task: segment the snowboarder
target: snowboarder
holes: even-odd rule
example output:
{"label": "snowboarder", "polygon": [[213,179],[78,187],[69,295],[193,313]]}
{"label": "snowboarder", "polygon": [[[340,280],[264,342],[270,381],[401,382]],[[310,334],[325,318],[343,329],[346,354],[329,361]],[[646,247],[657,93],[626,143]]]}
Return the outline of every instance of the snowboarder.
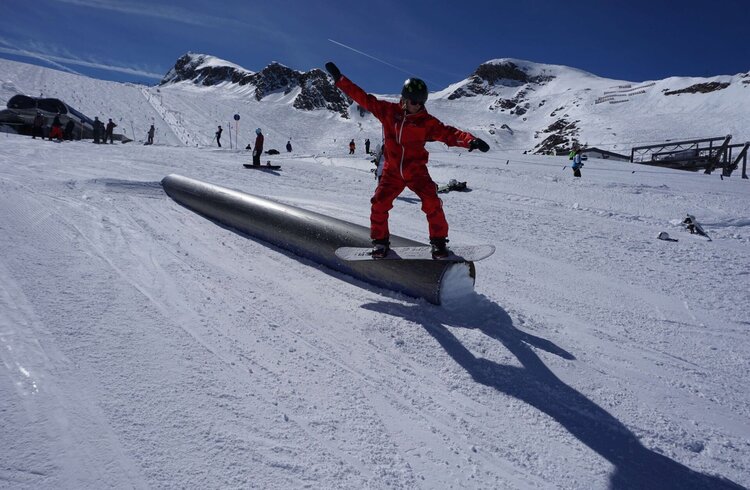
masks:
{"label": "snowboarder", "polygon": [[287,152],[292,152],[292,146],[290,140],[289,140],[286,145],[286,148]]}
{"label": "snowboarder", "polygon": [[152,124],[148,132],[147,137],[147,145],[152,145],[154,140],[155,128],[153,124]]}
{"label": "snowboarder", "polygon": [[575,147],[569,155],[569,159],[573,159],[573,163],[571,167],[573,170],[574,177],[581,177],[581,172],[580,170],[583,165],[582,160],[581,150],[579,147]]}
{"label": "snowboarder", "polygon": [[37,134],[40,138],[44,139],[43,129],[45,124],[45,119],[41,112],[38,110],[33,122],[32,135],[33,139],[36,139]]}
{"label": "snowboarder", "polygon": [[365,150],[366,154],[370,154],[370,142],[369,138],[365,140]]}
{"label": "snowboarder", "polygon": [[355,139],[352,139],[349,144],[349,154],[351,155],[355,153],[356,146],[354,140]]}
{"label": "snowboarder", "polygon": [[117,125],[113,122],[111,118],[109,118],[106,127],[104,141],[105,145],[109,139],[110,144],[113,144],[113,131],[114,129]]}
{"label": "snowboarder", "polygon": [[445,125],[427,112],[424,105],[428,97],[426,82],[416,78],[407,79],[402,88],[400,102],[394,103],[380,100],[363,90],[343,75],[334,63],[328,62],[325,66],[335,82],[336,86],[381,121],[384,132],[384,159],[382,175],[371,201],[370,233],[373,244],[372,258],[385,258],[390,246],[388,222],[388,214],[396,197],[407,187],[417,194],[422,203],[422,209],[427,217],[433,259],[446,258],[450,253],[447,248],[448,225],[435,185],[427,169],[428,153],[424,147],[427,141],[440,141],[450,146],[458,146],[484,152],[489,150],[488,144],[470,133]]}
{"label": "snowboarder", "polygon": [[260,158],[263,152],[264,138],[261,128],[258,128],[255,130],[256,134],[255,148],[253,151],[253,165],[260,166]]}
{"label": "snowboarder", "polygon": [[218,126],[218,129],[215,134],[215,137],[218,147],[221,148],[221,144],[220,140],[223,130],[221,126]]}

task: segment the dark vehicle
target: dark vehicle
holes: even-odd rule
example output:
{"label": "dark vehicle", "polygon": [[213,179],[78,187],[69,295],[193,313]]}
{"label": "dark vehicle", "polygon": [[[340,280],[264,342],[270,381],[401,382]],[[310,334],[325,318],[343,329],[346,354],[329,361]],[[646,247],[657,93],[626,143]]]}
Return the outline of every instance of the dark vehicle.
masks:
{"label": "dark vehicle", "polygon": [[[7,101],[7,109],[0,111],[0,126],[18,134],[32,135],[34,120],[38,112],[46,119],[43,131],[44,137],[48,135],[50,126],[55,116],[59,114],[62,127],[71,121],[75,124],[72,133],[74,139],[93,139],[93,120],[65,103],[61,99],[31,97],[19,94],[12,97]],[[123,135],[114,135],[114,139],[125,142],[133,141]]]}

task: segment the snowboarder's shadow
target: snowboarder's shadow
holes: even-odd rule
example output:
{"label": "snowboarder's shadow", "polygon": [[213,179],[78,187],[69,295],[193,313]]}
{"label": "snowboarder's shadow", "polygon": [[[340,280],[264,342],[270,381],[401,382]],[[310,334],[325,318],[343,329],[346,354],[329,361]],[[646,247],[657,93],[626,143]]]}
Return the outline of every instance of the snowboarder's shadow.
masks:
{"label": "snowboarder's shadow", "polygon": [[[580,441],[611,463],[615,468],[610,478],[610,488],[670,489],[727,488],[743,488],[724,478],[702,474],[643,446],[631,430],[601,407],[562,381],[545,365],[531,347],[541,349],[569,360],[575,360],[574,356],[548,340],[518,330],[505,310],[482,295],[476,294],[456,308],[437,308],[426,311],[424,304],[405,305],[388,302],[365,304],[363,308],[402,318],[421,325],[474,380],[525,402],[554,419]],[[447,327],[476,329],[497,340],[517,358],[522,367],[501,364],[476,356],[459,341]]]}

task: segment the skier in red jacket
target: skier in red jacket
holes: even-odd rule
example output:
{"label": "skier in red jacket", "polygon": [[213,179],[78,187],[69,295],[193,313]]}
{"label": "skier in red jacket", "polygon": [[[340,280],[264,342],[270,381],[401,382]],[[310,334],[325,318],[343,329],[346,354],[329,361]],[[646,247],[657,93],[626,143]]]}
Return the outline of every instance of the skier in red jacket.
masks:
{"label": "skier in red jacket", "polygon": [[448,226],[436,186],[428,173],[427,166],[429,154],[425,148],[426,141],[440,141],[449,146],[457,146],[484,152],[490,150],[487,143],[467,132],[445,125],[426,111],[424,105],[428,97],[427,86],[421,79],[410,78],[405,81],[399,103],[383,101],[367,93],[343,75],[334,63],[328,62],[325,66],[339,88],[361,106],[372,113],[383,124],[385,161],[382,175],[371,201],[371,238],[373,242],[372,258],[382,258],[387,255],[390,243],[389,239],[388,214],[396,197],[407,187],[417,194],[422,203],[422,210],[427,216],[433,259],[446,258],[449,254],[447,247]]}

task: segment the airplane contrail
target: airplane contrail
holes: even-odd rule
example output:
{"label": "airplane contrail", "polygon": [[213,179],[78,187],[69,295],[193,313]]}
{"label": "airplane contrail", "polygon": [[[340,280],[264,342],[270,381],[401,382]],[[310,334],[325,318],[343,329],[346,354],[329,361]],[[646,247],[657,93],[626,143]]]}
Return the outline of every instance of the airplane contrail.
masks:
{"label": "airplane contrail", "polygon": [[363,52],[352,47],[336,41],[329,38],[328,40],[333,43],[367,57],[386,65],[409,75],[414,75],[413,73],[392,64]]}

